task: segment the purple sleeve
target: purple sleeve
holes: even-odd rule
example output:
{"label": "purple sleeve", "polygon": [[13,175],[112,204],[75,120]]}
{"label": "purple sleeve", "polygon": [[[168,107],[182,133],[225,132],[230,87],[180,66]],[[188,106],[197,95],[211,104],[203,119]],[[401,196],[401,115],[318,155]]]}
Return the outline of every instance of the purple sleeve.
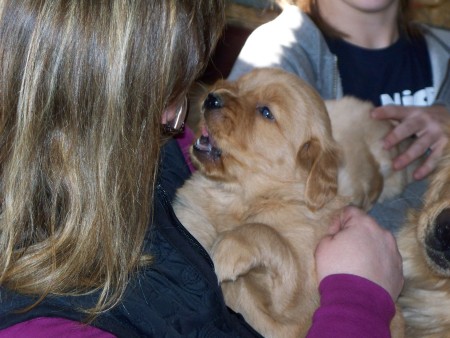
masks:
{"label": "purple sleeve", "polygon": [[368,338],[372,337],[376,338],[391,337],[390,332],[390,323],[395,314],[395,306],[393,301],[388,292],[378,285],[364,278],[358,276],[345,274],[338,274],[329,276],[323,279],[319,286],[319,290],[321,297],[320,306],[314,314],[312,324],[307,336],[309,338],[314,338],[318,337],[322,338],[331,337],[335,338],[362,337]]}
{"label": "purple sleeve", "polygon": [[23,322],[2,330],[0,330],[0,338],[24,338],[28,337],[39,338],[57,337],[74,338],[113,338],[115,336],[107,332],[94,327],[66,319],[60,318],[41,317]]}
{"label": "purple sleeve", "polygon": [[185,128],[182,134],[178,135],[175,137],[182,152],[186,162],[191,172],[195,172],[195,168],[192,163],[190,157],[190,147],[193,143],[195,137],[193,131],[187,126],[185,126]]}

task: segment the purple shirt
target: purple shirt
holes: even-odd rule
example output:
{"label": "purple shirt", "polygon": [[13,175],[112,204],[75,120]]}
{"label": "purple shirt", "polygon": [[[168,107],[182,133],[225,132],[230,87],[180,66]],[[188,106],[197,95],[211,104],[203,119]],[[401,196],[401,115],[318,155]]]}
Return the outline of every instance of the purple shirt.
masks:
{"label": "purple shirt", "polygon": [[329,337],[338,338],[359,337],[372,338],[370,337],[378,338],[391,337],[390,330],[390,323],[395,314],[395,306],[391,297],[387,291],[380,286],[364,278],[358,276],[345,274],[333,275],[324,278],[320,284],[319,289],[321,297],[320,307],[314,313],[312,326],[307,336],[309,338],[324,338]]}
{"label": "purple shirt", "polygon": [[187,126],[185,126],[185,128],[182,134],[178,135],[175,137],[182,152],[185,160],[191,172],[193,172],[196,170],[191,161],[190,154],[190,148],[194,142],[195,138],[195,136],[192,130]]}
{"label": "purple shirt", "polygon": [[116,337],[112,334],[94,327],[83,324],[70,320],[62,318],[39,317],[39,318],[32,319],[25,322],[14,325],[6,329],[0,331],[0,338],[27,338],[31,337],[36,338],[63,337],[68,338],[111,338]]}

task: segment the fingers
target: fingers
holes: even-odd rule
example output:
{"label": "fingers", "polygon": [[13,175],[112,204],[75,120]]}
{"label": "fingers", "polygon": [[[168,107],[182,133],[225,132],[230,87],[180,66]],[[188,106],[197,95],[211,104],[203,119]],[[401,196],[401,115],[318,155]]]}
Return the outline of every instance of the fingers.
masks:
{"label": "fingers", "polygon": [[393,119],[401,122],[392,129],[391,132],[386,135],[384,139],[384,149],[390,149],[395,146],[402,141],[414,135],[420,131],[421,125],[419,120],[415,119],[407,118],[404,107],[398,107],[391,106],[387,107],[379,107],[373,110],[371,116],[377,119]]}
{"label": "fingers", "polygon": [[429,148],[430,152],[421,166],[416,169],[413,174],[414,179],[419,180],[423,179],[429,174],[436,168],[439,161],[444,152],[444,149],[448,141],[447,138],[441,138],[434,144]]}
{"label": "fingers", "polygon": [[346,207],[345,207],[333,218],[331,223],[328,229],[328,234],[332,236],[334,235],[345,228],[349,226],[349,220],[353,217],[355,217],[355,215],[362,214],[362,210],[361,212],[358,208],[352,206],[348,206]]}
{"label": "fingers", "polygon": [[[385,136],[384,143],[384,148],[389,149],[396,145],[400,142],[414,135],[418,136],[421,135],[429,135],[429,133],[425,133],[424,127],[429,125],[431,121],[425,121],[426,115],[419,110],[411,107],[393,106],[385,106],[376,108],[372,111],[371,116],[376,119],[391,119],[399,121],[400,123],[394,127],[392,131]],[[423,140],[424,145],[426,145],[425,150],[428,148],[427,140]],[[423,151],[419,156],[423,154]]]}
{"label": "fingers", "polygon": [[339,231],[324,237],[318,244],[315,253],[317,276],[319,281],[332,274],[346,273],[361,276],[378,284],[387,290],[393,299],[397,298],[403,284],[402,269],[402,260],[393,234],[379,226],[376,221],[361,210],[354,207],[346,207],[333,221],[331,227],[334,231],[337,227]]}
{"label": "fingers", "polygon": [[395,170],[399,170],[403,169],[415,160],[427,153],[428,149],[437,141],[426,135],[424,137],[418,138],[411,144],[409,148],[400,155],[393,160],[393,167]]}
{"label": "fingers", "polygon": [[433,121],[428,123],[428,127],[423,129],[416,133],[417,136],[409,147],[401,154],[393,160],[393,168],[396,170],[402,170],[414,161],[426,154],[427,155],[423,163],[414,171],[413,175],[414,179],[419,180],[424,178],[435,169],[439,160],[443,154],[446,145],[448,141],[448,136],[444,132],[441,126],[437,126],[437,122]]}
{"label": "fingers", "polygon": [[343,224],[341,220],[341,213],[338,214],[338,215],[333,218],[331,223],[328,229],[328,235],[331,236],[335,235],[341,228],[342,223]]}
{"label": "fingers", "polygon": [[400,170],[427,153],[428,156],[422,165],[416,169],[413,175],[416,180],[422,179],[434,170],[438,162],[448,141],[448,137],[444,129],[445,124],[450,122],[449,112],[442,106],[418,107],[386,106],[374,109],[371,114],[372,117],[378,119],[394,119],[400,122],[384,139],[384,149],[390,149],[402,141],[414,135],[415,138],[412,144],[401,155],[394,159],[392,167],[396,170]]}
{"label": "fingers", "polygon": [[371,114],[372,118],[379,119],[403,120],[408,114],[408,111],[402,106],[387,105],[385,106],[377,107],[372,110]]}

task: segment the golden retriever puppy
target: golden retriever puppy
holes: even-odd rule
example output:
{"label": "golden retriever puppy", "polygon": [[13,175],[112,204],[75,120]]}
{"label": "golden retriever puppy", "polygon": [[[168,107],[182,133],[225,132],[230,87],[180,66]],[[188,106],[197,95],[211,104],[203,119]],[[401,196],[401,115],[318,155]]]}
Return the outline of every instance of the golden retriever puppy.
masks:
{"label": "golden retriever puppy", "polygon": [[[199,170],[179,189],[174,204],[175,212],[182,223],[211,256],[227,303],[232,309],[242,314],[253,327],[266,337],[303,337],[310,326],[312,315],[319,303],[318,286],[315,273],[314,251],[319,240],[326,232],[331,219],[344,206],[351,202],[351,197],[338,195],[338,171],[342,169],[340,155],[344,153],[332,135],[330,120],[323,101],[313,89],[294,75],[275,69],[257,69],[234,82],[220,81],[204,100],[201,136],[193,147],[192,157]],[[383,187],[376,186],[374,196],[378,195]],[[401,337],[401,321],[397,321],[399,327],[397,336]]]}
{"label": "golden retriever puppy", "polygon": [[339,145],[342,155],[338,179],[338,194],[351,197],[352,204],[356,205],[368,211],[375,201],[380,202],[386,199],[398,195],[412,179],[412,174],[419,161],[415,162],[402,171],[395,171],[392,167],[392,160],[411,143],[407,140],[403,142],[397,147],[387,150],[383,149],[383,139],[393,127],[393,122],[384,120],[375,120],[370,118],[370,111],[375,107],[369,102],[364,102],[352,97],[345,97],[338,100],[325,101],[326,106],[331,120],[333,136]]}
{"label": "golden retriever puppy", "polygon": [[446,154],[441,160],[440,164],[430,178],[430,183],[424,199],[424,204],[421,210],[411,211],[406,225],[401,229],[397,236],[399,248],[404,261],[403,265],[405,278],[405,285],[399,300],[404,313],[407,331],[407,337],[418,338],[432,337],[437,338],[450,337],[450,183],[450,145],[447,145]]}

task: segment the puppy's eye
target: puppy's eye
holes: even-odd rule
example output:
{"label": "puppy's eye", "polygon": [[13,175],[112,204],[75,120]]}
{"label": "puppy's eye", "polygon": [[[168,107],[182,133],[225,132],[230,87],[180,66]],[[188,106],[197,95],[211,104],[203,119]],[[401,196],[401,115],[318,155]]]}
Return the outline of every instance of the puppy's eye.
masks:
{"label": "puppy's eye", "polygon": [[275,119],[270,110],[267,106],[261,106],[263,107],[258,107],[258,110],[264,118],[266,118],[270,120],[274,120]]}

